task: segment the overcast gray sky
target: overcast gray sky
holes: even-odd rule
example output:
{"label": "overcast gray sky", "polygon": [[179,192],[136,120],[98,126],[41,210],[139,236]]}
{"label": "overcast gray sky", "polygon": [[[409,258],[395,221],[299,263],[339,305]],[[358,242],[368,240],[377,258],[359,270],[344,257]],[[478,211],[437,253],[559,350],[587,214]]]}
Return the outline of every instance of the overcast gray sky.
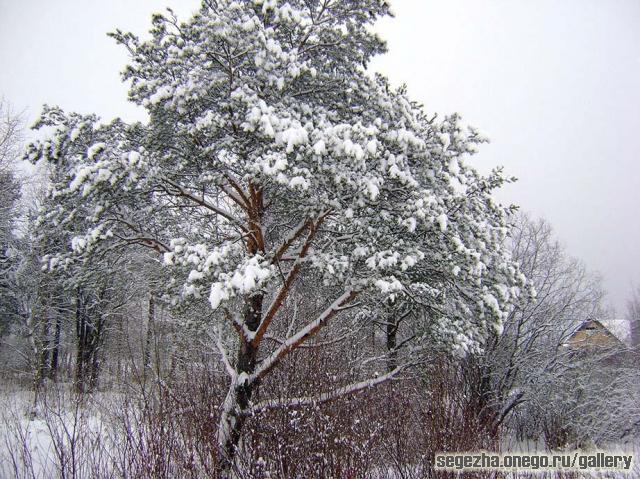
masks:
{"label": "overcast gray sky", "polygon": [[[379,29],[389,44],[389,54],[375,62],[373,67],[387,74],[395,84],[406,83],[412,96],[423,103],[429,112],[461,113],[466,121],[486,131],[493,142],[483,147],[475,162],[482,171],[499,164],[520,180],[499,194],[500,201],[517,203],[525,210],[548,219],[571,255],[582,258],[591,269],[602,273],[618,316],[622,316],[632,283],[640,284],[640,218],[637,213],[640,197],[640,0],[396,0],[391,2],[397,18],[382,22]],[[32,122],[44,102],[85,113],[96,112],[104,118],[144,119],[144,114],[126,102],[126,87],[120,83],[119,74],[128,57],[105,33],[117,27],[141,34],[147,30],[151,13],[170,5],[183,19],[198,6],[198,0],[105,0],[99,3],[82,0],[0,0],[0,93]]]}

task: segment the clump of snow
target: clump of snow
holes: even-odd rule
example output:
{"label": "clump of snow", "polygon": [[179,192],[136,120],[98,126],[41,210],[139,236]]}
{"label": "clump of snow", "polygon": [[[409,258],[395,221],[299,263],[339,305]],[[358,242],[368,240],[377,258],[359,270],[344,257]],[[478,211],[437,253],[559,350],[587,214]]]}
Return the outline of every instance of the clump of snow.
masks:
{"label": "clump of snow", "polygon": [[323,140],[319,140],[314,144],[313,149],[315,154],[320,156],[325,154],[327,150],[326,151],[326,146],[324,141]]}
{"label": "clump of snow", "polygon": [[156,92],[149,97],[148,102],[152,105],[156,105],[166,99],[170,98],[173,94],[173,90],[168,86],[164,86],[159,88]]}
{"label": "clump of snow", "polygon": [[411,233],[415,232],[417,226],[417,222],[415,218],[414,217],[410,217],[403,221],[404,226],[406,226],[408,231]]}
{"label": "clump of snow", "polygon": [[101,142],[94,144],[88,148],[87,153],[87,158],[91,160],[92,159],[106,148],[106,147],[105,143]]}
{"label": "clump of snow", "polygon": [[365,184],[366,190],[370,199],[373,201],[375,201],[379,195],[380,192],[378,180],[377,182],[376,179],[371,179],[369,178],[365,180]]}
{"label": "clump of snow", "polygon": [[375,285],[383,294],[387,294],[399,291],[401,291],[403,288],[402,284],[395,278],[393,277],[388,280],[380,279],[376,280]]}
{"label": "clump of snow", "polygon": [[219,275],[218,280],[212,284],[209,299],[212,308],[215,309],[223,302],[234,297],[238,294],[247,294],[259,287],[273,274],[273,268],[269,262],[264,260],[261,256],[257,255],[250,258],[240,265],[231,273],[223,273]]}
{"label": "clump of snow", "polygon": [[131,166],[134,166],[138,164],[140,160],[141,156],[139,152],[135,151],[132,151],[128,153],[127,158],[128,161]]}
{"label": "clump of snow", "polygon": [[292,188],[299,188],[303,190],[307,190],[310,186],[309,181],[305,178],[301,176],[297,176],[292,178],[289,182],[289,186]]}
{"label": "clump of snow", "polygon": [[276,134],[276,143],[281,144],[286,144],[286,153],[292,153],[295,146],[307,143],[308,141],[308,136],[307,132],[303,127],[299,126],[300,127],[292,127],[285,130]]}
{"label": "clump of snow", "polygon": [[446,214],[442,213],[436,219],[437,222],[441,231],[444,232],[447,230],[448,222],[448,218]]}
{"label": "clump of snow", "polygon": [[377,140],[373,139],[367,143],[366,148],[368,153],[373,156],[376,155],[378,146]]}

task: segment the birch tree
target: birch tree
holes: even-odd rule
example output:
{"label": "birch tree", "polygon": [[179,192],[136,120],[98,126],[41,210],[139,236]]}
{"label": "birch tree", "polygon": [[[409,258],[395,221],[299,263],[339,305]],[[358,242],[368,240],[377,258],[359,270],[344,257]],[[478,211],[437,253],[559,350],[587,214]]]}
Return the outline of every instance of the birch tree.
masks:
{"label": "birch tree", "polygon": [[[74,230],[69,249],[43,259],[53,271],[122,247],[151,248],[171,276],[163,300],[206,308],[212,340],[228,378],[228,390],[217,429],[223,469],[230,470],[247,416],[272,408],[311,405],[365,389],[395,377],[423,360],[421,352],[426,344],[459,354],[478,350],[491,331],[499,331],[525,280],[503,245],[507,232],[507,211],[491,198],[492,191],[506,181],[498,169],[485,178],[466,162],[485,139],[458,116],[430,117],[402,89],[393,89],[384,77],[365,70],[372,56],[385,52],[385,43],[373,33],[370,25],[390,12],[386,1],[209,1],[189,20],[180,24],[172,13],[154,16],[150,40],[144,41],[117,30],[112,36],[130,52],[131,60],[123,75],[130,84],[129,99],[147,110],[150,120],[144,124],[100,123],[96,116],[63,113],[59,108],[45,107],[39,126],[51,129],[50,139],[32,144],[27,155],[33,161],[49,161],[62,173],[51,194],[57,206],[43,216],[43,223],[65,228],[79,214],[89,222],[84,231]],[[332,330],[366,322],[379,304],[398,305],[398,315],[412,305],[411,330],[388,346],[361,354],[360,369],[336,381],[334,387],[310,397],[254,399],[257,388],[287,359]],[[308,307],[292,312],[304,291]]]}

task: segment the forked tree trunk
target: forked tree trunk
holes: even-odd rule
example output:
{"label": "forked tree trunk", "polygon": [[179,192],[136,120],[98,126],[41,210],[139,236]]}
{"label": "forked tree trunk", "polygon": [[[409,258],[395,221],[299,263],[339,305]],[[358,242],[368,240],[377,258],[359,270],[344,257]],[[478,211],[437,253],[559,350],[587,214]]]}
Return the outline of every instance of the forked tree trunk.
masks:
{"label": "forked tree trunk", "polygon": [[[221,455],[219,463],[223,479],[230,479],[245,420],[243,412],[249,406],[255,385],[245,380],[246,377],[251,375],[255,370],[258,348],[254,347],[250,341],[241,340],[238,351],[236,369],[237,379],[230,384],[220,417],[218,431],[218,439]],[[263,298],[262,294],[256,294],[247,300],[244,313],[244,323],[249,331],[255,332],[260,324],[262,317],[262,308]]]}

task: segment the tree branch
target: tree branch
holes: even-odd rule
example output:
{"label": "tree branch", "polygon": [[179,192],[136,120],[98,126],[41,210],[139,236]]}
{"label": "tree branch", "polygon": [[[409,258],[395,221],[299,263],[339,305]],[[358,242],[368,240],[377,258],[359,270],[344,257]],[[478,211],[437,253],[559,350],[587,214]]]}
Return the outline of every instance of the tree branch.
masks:
{"label": "tree branch", "polygon": [[260,343],[266,331],[283,303],[300,271],[302,266],[300,260],[306,256],[313,240],[317,232],[325,217],[321,216],[316,223],[311,222],[309,226],[309,233],[306,240],[299,253],[298,258],[289,272],[283,284],[267,312],[256,332],[255,338],[253,340],[253,346],[257,347]]}
{"label": "tree branch", "polygon": [[391,371],[383,375],[373,378],[344,386],[316,396],[282,399],[277,399],[262,401],[250,407],[244,414],[255,414],[267,410],[285,408],[308,406],[313,406],[327,402],[349,394],[353,394],[372,387],[392,379],[408,366],[406,364],[397,367]]}
{"label": "tree branch", "polygon": [[287,355],[296,349],[307,340],[315,335],[332,318],[346,305],[354,299],[358,293],[352,290],[347,290],[337,299],[317,318],[295,334],[289,338],[277,349],[261,363],[252,376],[251,380],[261,379]]}

